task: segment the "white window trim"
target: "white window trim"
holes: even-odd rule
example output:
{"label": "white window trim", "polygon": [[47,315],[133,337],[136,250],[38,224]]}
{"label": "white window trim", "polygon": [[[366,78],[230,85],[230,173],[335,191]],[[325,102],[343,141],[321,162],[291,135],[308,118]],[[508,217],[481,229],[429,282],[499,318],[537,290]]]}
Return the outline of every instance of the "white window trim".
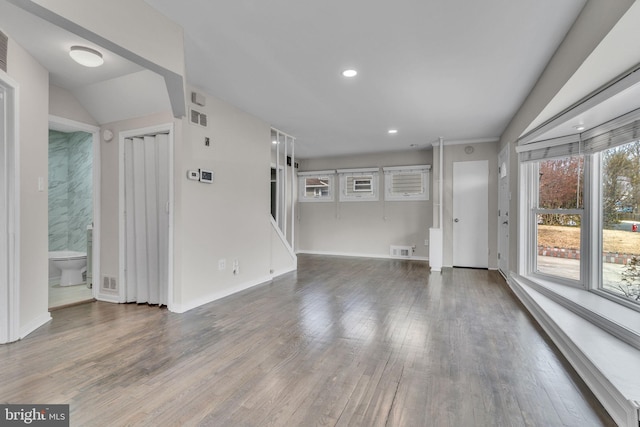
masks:
{"label": "white window trim", "polygon": [[[383,167],[384,175],[385,197],[385,201],[422,201],[429,200],[429,190],[430,180],[429,178],[431,165],[414,165],[412,166],[405,166]],[[407,194],[395,194],[391,192],[392,180],[394,175],[401,174],[409,174],[412,173],[421,173],[423,193]]]}
{"label": "white window trim", "polygon": [[[581,259],[582,282],[578,284],[572,281],[541,274],[535,272],[537,250],[534,249],[536,238],[536,222],[533,214],[535,205],[537,170],[534,163],[520,163],[520,184],[518,241],[519,245],[518,273],[513,279],[529,282],[536,285],[538,290],[542,289],[547,297],[590,322],[603,328],[617,338],[640,350],[640,311],[636,304],[599,289],[598,284],[590,281],[592,274],[599,274],[600,264],[597,254],[601,252],[601,239],[597,239],[598,247],[591,251],[589,256]],[[592,216],[599,208],[599,203],[594,198],[597,191],[596,186],[588,185],[590,180],[585,179],[585,206],[581,230],[586,231],[581,242],[581,250],[594,243],[588,241],[590,233],[599,233],[599,221],[591,221]],[[583,300],[590,301],[588,305],[566,297],[567,287],[586,294]],[[589,167],[591,162],[585,159],[585,177],[588,172],[593,177],[600,172],[598,167]],[[636,319],[627,325],[611,319],[619,319],[621,311],[627,319]],[[595,296],[601,297],[608,301],[598,305],[592,301]],[[596,203],[588,203],[587,198],[596,201]],[[588,251],[581,251],[586,255]],[[592,307],[597,307],[598,311]]]}
{"label": "white window trim", "polygon": [[[335,176],[336,170],[322,170],[320,171],[310,171],[298,172],[297,174],[299,181],[299,202],[333,202],[334,200]],[[328,178],[329,186],[328,196],[324,197],[310,197],[306,196],[306,178]]]}
{"label": "white window trim", "polygon": [[[339,176],[340,193],[339,197],[339,201],[344,202],[379,201],[379,168],[358,168],[356,169],[340,169],[336,171]],[[364,177],[371,178],[371,191],[363,191],[356,194],[348,194],[347,183],[349,177]]]}

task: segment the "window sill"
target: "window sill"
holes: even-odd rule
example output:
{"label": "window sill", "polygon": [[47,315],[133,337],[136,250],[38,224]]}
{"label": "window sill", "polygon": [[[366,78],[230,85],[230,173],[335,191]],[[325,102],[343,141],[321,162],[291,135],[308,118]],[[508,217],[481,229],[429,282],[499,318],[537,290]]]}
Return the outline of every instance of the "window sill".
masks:
{"label": "window sill", "polygon": [[619,425],[638,426],[640,404],[640,350],[632,342],[640,343],[640,313],[586,291],[556,284],[537,278],[510,276],[508,282],[514,292],[554,342]]}
{"label": "window sill", "polygon": [[553,282],[537,277],[524,277],[520,280],[525,280],[529,286],[570,310],[615,336],[619,339],[640,350],[640,312],[639,312],[594,293],[578,288]]}

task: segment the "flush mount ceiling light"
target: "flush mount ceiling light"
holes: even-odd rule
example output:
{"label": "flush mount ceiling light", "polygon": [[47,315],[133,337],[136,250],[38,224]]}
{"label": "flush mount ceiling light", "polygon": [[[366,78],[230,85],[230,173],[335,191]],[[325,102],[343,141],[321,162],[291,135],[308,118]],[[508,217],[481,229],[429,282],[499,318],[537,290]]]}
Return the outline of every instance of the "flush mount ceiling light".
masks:
{"label": "flush mount ceiling light", "polygon": [[579,124],[575,126],[572,127],[578,131],[582,131],[586,128],[585,127],[583,124]]}
{"label": "flush mount ceiling light", "polygon": [[398,130],[396,129],[389,129],[388,132],[388,134],[397,134],[398,132]]}
{"label": "flush mount ceiling light", "polygon": [[342,75],[345,77],[354,77],[358,74],[356,70],[352,69],[347,69],[342,72]]}
{"label": "flush mount ceiling light", "polygon": [[82,65],[88,67],[97,67],[103,64],[104,60],[102,54],[96,50],[87,47],[81,46],[71,46],[69,54],[73,60]]}

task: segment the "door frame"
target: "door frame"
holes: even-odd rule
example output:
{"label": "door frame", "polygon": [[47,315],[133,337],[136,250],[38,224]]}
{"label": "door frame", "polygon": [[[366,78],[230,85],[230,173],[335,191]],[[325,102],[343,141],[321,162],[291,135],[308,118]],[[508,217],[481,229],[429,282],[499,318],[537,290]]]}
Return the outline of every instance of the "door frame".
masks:
{"label": "door frame", "polygon": [[[498,221],[497,242],[498,258],[497,262],[498,266],[498,271],[506,278],[508,277],[509,265],[509,231],[510,224],[504,224],[501,215],[501,202],[506,197],[506,204],[508,208],[507,213],[507,222],[509,221],[510,201],[510,179],[511,175],[510,156],[510,145],[508,144],[498,153]],[[506,179],[506,194],[502,194],[501,187],[502,164],[501,159],[502,159],[507,171],[504,179]],[[503,228],[506,228],[506,236],[505,240],[506,244],[505,248],[501,247],[501,242],[504,237],[503,232]]]}
{"label": "door frame", "polygon": [[92,196],[93,200],[93,212],[92,273],[94,278],[94,282],[92,288],[92,296],[97,299],[99,286],[94,286],[98,283],[101,276],[100,259],[100,239],[101,221],[100,217],[101,211],[101,166],[100,143],[100,127],[52,115],[49,115],[49,130],[53,126],[58,129],[67,132],[83,131],[92,135],[92,148],[93,162],[92,166],[93,172],[93,192]]}
{"label": "door frame", "polygon": [[169,219],[168,242],[168,272],[167,307],[169,311],[175,312],[174,293],[174,282],[173,278],[174,264],[174,152],[174,123],[168,123],[154,126],[119,132],[119,245],[119,280],[117,302],[123,303],[126,302],[126,284],[125,267],[126,263],[125,190],[125,139],[160,133],[168,133],[169,151]]}
{"label": "door frame", "polygon": [[453,222],[457,222],[456,213],[456,166],[473,163],[486,165],[486,169],[482,169],[486,172],[486,198],[484,207],[485,208],[485,214],[482,219],[487,221],[480,224],[480,228],[476,227],[476,229],[487,229],[489,222],[489,217],[488,213],[489,207],[489,172],[490,163],[489,160],[480,160],[456,161],[452,162],[452,219],[452,232],[451,236],[452,240],[452,266],[457,267],[488,268],[489,266],[489,241],[488,230],[486,237],[486,244],[482,265],[459,265],[456,261],[456,230],[457,228]]}
{"label": "door frame", "polygon": [[0,250],[1,263],[5,266],[3,276],[0,280],[0,344],[20,340],[20,290],[21,285],[20,276],[20,179],[19,126],[19,84],[0,69],[0,85],[6,94],[5,105],[5,136],[4,146],[0,147],[6,155],[3,167],[5,172],[6,186],[0,190],[0,194],[6,207],[6,223],[0,225],[6,231],[7,241]]}

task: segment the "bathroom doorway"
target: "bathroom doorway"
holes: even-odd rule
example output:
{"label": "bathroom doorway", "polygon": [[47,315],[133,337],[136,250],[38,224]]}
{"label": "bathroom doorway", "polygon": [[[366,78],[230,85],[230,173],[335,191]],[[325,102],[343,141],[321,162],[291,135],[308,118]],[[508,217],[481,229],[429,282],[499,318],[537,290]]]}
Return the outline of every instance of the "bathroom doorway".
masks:
{"label": "bathroom doorway", "polygon": [[19,145],[17,141],[17,131],[18,127],[17,114],[17,83],[7,76],[5,72],[0,70],[0,198],[0,344],[14,341],[19,339],[19,311],[20,273],[20,233],[19,222],[20,214],[18,157]]}
{"label": "bathroom doorway", "polygon": [[99,131],[97,127],[51,116],[49,124],[49,165],[48,180],[49,218],[48,235],[49,257],[49,275],[48,292],[49,310],[94,300],[95,295],[93,278],[98,276],[99,262],[99,245],[98,240],[99,220]]}

